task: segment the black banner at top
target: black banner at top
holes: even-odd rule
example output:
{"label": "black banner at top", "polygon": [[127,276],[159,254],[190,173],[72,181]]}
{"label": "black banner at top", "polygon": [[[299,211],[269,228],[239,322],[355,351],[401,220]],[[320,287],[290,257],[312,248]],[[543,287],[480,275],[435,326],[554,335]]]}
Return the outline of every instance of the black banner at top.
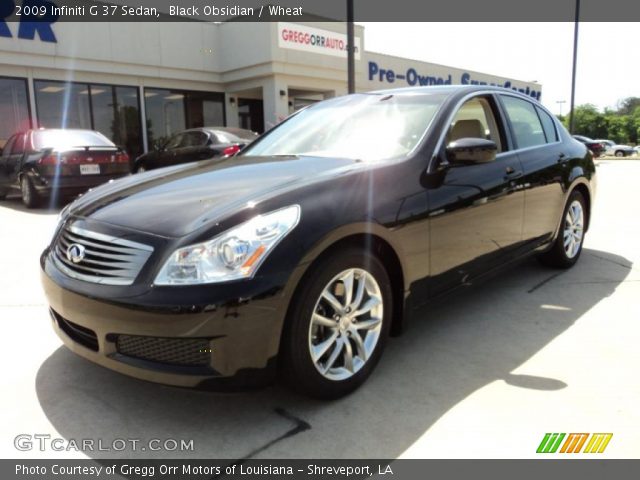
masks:
{"label": "black banner at top", "polygon": [[[204,21],[209,22],[242,21],[346,21],[346,0],[113,0],[108,2],[87,0],[0,0],[0,24],[11,21],[48,22],[128,22]],[[640,21],[640,2],[633,0],[395,0],[353,0],[355,21],[362,22],[423,22],[442,21],[497,22],[501,21],[524,22],[574,21],[576,17],[576,6],[580,3],[579,20],[589,22]]]}

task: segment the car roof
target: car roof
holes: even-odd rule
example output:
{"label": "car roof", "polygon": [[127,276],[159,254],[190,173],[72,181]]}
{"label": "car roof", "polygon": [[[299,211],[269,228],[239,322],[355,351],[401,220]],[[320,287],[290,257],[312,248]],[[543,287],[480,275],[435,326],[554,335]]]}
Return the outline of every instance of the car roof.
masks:
{"label": "car roof", "polygon": [[395,94],[399,95],[404,94],[424,94],[439,93],[450,94],[464,92],[484,91],[507,92],[517,94],[526,98],[534,99],[534,98],[520,92],[511,88],[487,85],[432,85],[430,86],[406,87],[371,91],[366,93],[379,94]]}

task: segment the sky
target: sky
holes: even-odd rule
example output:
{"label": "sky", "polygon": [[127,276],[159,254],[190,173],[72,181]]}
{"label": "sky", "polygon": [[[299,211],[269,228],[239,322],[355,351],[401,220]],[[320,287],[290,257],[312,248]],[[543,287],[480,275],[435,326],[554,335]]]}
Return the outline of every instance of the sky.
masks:
{"label": "sky", "polygon": [[[570,103],[574,24],[570,22],[542,23],[378,23],[358,23],[365,27],[364,38],[365,50],[482,72],[524,81],[536,81],[542,85],[542,103],[553,112],[567,114]],[[579,27],[578,55],[575,105],[591,103],[602,109],[606,107],[614,108],[619,100],[631,96],[640,96],[640,58],[637,53],[640,42],[640,23],[590,23],[580,22]]]}

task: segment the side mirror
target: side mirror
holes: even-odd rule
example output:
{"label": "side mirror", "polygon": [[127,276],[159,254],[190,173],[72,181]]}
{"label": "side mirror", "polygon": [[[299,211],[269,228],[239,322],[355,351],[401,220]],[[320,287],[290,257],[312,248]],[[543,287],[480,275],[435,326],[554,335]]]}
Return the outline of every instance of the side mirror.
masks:
{"label": "side mirror", "polygon": [[453,164],[467,163],[472,164],[483,163],[487,163],[495,160],[497,151],[497,145],[493,141],[480,138],[461,138],[448,144],[446,148],[446,156],[448,161]]}

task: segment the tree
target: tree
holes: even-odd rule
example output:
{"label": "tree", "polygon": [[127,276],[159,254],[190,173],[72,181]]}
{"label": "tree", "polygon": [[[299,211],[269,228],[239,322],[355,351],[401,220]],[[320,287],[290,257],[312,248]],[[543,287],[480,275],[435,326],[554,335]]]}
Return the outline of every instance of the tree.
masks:
{"label": "tree", "polygon": [[[640,97],[628,97],[619,101],[615,109],[606,108],[601,113],[594,104],[585,104],[577,106],[574,111],[574,127],[575,133],[596,139],[608,139],[621,144],[638,144],[640,140]],[[558,118],[568,129],[568,115]]]}
{"label": "tree", "polygon": [[629,115],[633,113],[640,105],[640,97],[629,97],[618,101],[617,108],[617,113],[621,115]]}

